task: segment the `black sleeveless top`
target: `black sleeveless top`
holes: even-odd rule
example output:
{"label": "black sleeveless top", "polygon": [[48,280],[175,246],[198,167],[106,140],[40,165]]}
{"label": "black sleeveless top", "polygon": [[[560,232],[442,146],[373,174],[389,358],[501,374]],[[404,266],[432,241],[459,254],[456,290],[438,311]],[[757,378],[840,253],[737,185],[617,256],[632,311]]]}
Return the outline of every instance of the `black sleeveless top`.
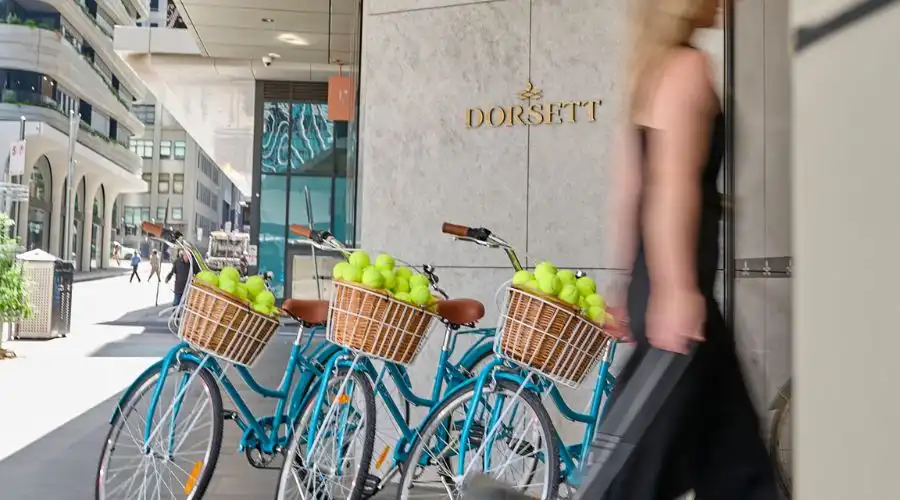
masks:
{"label": "black sleeveless top", "polygon": [[[701,210],[697,236],[696,255],[697,282],[700,290],[707,299],[709,313],[711,308],[715,303],[714,290],[720,252],[719,243],[720,223],[722,206],[717,184],[717,180],[725,150],[725,115],[719,110],[714,118],[706,163],[701,176]],[[646,307],[650,292],[650,279],[647,267],[642,226],[638,233],[638,244],[628,294],[628,310],[631,323],[630,327],[637,340],[643,340]],[[651,129],[639,126],[636,131],[639,136],[641,159],[642,179],[648,178],[647,154],[649,134],[656,133]],[[640,206],[643,207],[645,200],[642,192]]]}

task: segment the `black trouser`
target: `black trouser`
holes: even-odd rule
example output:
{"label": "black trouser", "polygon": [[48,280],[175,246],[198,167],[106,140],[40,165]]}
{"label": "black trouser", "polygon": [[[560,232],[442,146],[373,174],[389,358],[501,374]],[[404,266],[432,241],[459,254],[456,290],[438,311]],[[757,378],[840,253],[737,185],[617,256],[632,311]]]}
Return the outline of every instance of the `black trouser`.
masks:
{"label": "black trouser", "polygon": [[[733,334],[728,330],[715,302],[709,300],[705,342],[699,345],[694,359],[669,397],[611,488],[605,500],[672,500],[693,489],[698,500],[775,500],[779,498],[766,449],[760,436],[759,421],[746,387],[736,352]],[[618,378],[617,389],[625,386],[649,347],[642,332],[634,332],[638,347]]]}
{"label": "black trouser", "polygon": [[140,283],[141,279],[138,273],[138,265],[134,265],[132,266],[133,270],[130,277],[129,282],[132,282],[135,277],[137,278]]}

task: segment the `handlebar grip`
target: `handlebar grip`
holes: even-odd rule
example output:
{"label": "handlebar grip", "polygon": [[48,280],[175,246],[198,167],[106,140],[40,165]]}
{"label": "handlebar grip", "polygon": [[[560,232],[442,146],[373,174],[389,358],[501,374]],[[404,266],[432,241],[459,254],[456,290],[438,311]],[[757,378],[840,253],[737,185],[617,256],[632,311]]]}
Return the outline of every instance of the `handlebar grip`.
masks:
{"label": "handlebar grip", "polygon": [[290,231],[295,234],[307,238],[311,238],[312,230],[308,227],[297,224],[290,224]]}
{"label": "handlebar grip", "polygon": [[141,230],[155,237],[160,237],[163,235],[164,229],[163,225],[153,223],[148,221],[143,221],[141,226]]}
{"label": "handlebar grip", "polygon": [[465,237],[469,236],[471,229],[466,226],[459,225],[446,222],[442,224],[442,232],[445,234],[451,235],[459,237]]}

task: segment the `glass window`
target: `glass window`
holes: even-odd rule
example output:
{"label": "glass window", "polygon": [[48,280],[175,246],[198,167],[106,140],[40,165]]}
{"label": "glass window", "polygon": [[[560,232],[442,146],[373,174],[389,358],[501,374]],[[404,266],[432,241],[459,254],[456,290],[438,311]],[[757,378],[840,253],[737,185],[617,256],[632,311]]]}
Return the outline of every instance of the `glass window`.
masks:
{"label": "glass window", "polygon": [[159,221],[165,221],[166,219],[166,207],[162,206],[163,207],[157,207],[156,219]]}
{"label": "glass window", "polygon": [[170,185],[169,178],[170,180],[170,175],[166,173],[160,173],[158,181],[158,193],[163,194],[168,194],[170,189]]}
{"label": "glass window", "polygon": [[260,272],[273,271],[272,287],[276,297],[283,297],[284,291],[285,221],[287,178],[283,176],[268,175],[264,174],[261,177],[260,215],[258,258]]}
{"label": "glass window", "polygon": [[171,157],[172,151],[172,141],[164,140],[160,142],[160,150],[159,155],[161,159],[167,159]]}
{"label": "glass window", "polygon": [[131,151],[145,159],[149,159],[153,158],[153,148],[154,144],[152,140],[144,139],[136,139],[132,138],[130,141],[130,146]]}
{"label": "glass window", "polygon": [[155,105],[150,105],[143,104],[139,105],[133,105],[132,110],[133,114],[142,122],[145,124],[152,125],[155,123]]}
{"label": "glass window", "polygon": [[174,174],[173,177],[173,191],[172,189],[173,194],[183,194],[184,190],[184,174]]}
{"label": "glass window", "polygon": [[182,220],[183,216],[183,211],[182,207],[173,207],[171,210],[171,220],[178,221]]}
{"label": "glass window", "polygon": [[286,102],[264,102],[263,132],[261,148],[261,173],[285,173],[288,169],[289,157],[289,143],[288,138],[290,119],[290,104]]}
{"label": "glass window", "polygon": [[148,193],[151,192],[152,188],[152,173],[144,173],[143,175],[142,173],[142,178],[146,184],[146,191],[144,191]]}
{"label": "glass window", "polygon": [[186,146],[185,141],[174,141],[174,159],[182,160],[185,158]]}
{"label": "glass window", "polygon": [[[331,176],[323,177],[304,177],[292,175],[290,179],[290,209],[288,223],[293,224],[307,225],[309,221],[306,207],[305,188],[309,189],[313,215],[314,228],[318,230],[326,230],[331,231],[332,227],[331,213],[332,191],[332,180]],[[292,233],[288,236],[292,239],[301,239]]]}
{"label": "glass window", "polygon": [[327,120],[327,104],[299,103],[292,103],[291,108],[291,151],[290,156],[291,170],[295,172],[314,172],[321,175],[320,169],[325,168],[330,174],[333,170],[333,161],[322,162],[323,157],[333,154],[334,134],[332,122]]}

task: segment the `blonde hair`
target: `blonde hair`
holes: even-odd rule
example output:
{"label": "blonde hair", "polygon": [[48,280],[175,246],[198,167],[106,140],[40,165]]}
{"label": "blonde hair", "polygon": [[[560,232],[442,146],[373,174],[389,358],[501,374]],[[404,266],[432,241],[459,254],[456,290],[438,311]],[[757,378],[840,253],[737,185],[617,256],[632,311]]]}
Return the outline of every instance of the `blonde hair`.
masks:
{"label": "blonde hair", "polygon": [[626,71],[627,77],[627,113],[632,120],[641,112],[655,80],[666,56],[672,49],[689,43],[698,25],[698,18],[704,11],[706,4],[717,0],[630,0],[632,4],[632,38],[631,53],[628,59]]}

